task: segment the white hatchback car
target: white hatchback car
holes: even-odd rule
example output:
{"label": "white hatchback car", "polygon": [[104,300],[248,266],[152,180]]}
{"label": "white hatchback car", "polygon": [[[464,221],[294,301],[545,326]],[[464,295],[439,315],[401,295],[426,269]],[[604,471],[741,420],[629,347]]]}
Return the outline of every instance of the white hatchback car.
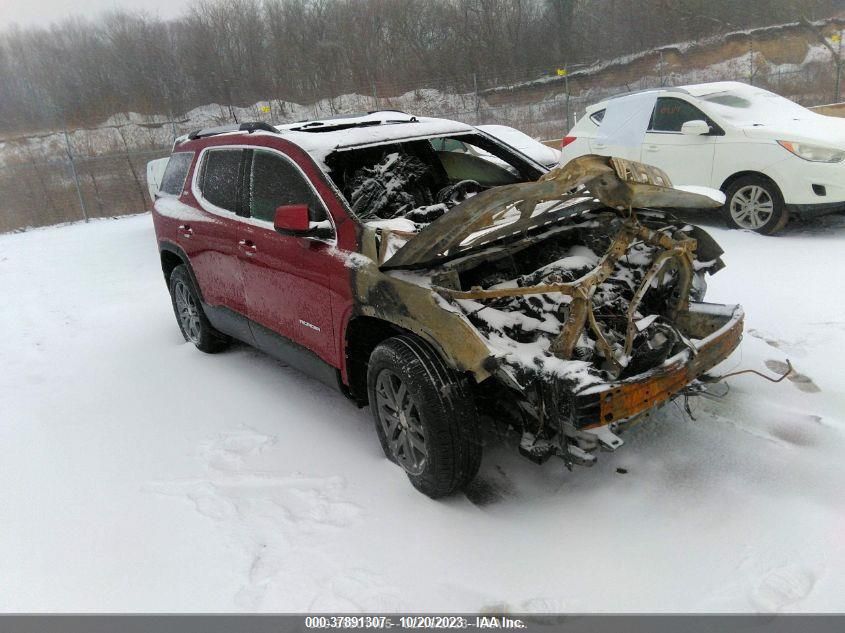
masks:
{"label": "white hatchback car", "polygon": [[561,165],[584,154],[596,154],[626,158],[657,166],[668,174],[674,185],[703,186],[721,190],[727,197],[722,211],[729,225],[770,235],[784,227],[790,215],[813,216],[845,209],[845,120],[818,114],[774,93],[739,82],[711,83],[645,91],[606,100],[589,107],[563,141]]}

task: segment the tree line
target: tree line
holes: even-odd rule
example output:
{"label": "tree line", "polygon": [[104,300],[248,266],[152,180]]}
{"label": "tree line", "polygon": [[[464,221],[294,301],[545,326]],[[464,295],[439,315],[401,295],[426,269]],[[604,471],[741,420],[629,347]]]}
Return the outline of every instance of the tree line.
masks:
{"label": "tree line", "polygon": [[544,70],[610,58],[660,45],[753,27],[830,16],[841,8],[842,0],[198,0],[178,19],[166,21],[141,12],[115,11],[94,20],[71,19],[43,28],[9,28],[0,34],[0,129],[5,133],[97,124],[116,112],[175,115],[208,103],[242,106],[269,99],[307,103],[349,92],[394,96],[422,86],[460,92],[536,76]]}

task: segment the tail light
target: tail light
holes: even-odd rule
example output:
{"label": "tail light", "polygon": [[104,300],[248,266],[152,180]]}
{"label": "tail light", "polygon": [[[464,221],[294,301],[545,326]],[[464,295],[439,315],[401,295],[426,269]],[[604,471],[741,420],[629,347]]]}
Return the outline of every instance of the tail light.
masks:
{"label": "tail light", "polygon": [[561,145],[561,149],[565,148],[568,145],[577,140],[577,137],[573,136],[567,136],[562,139]]}

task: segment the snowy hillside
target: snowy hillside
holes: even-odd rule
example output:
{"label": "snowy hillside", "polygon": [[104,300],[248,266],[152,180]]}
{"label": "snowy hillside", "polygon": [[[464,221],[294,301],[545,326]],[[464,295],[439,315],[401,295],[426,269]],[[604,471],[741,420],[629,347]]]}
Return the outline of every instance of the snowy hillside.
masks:
{"label": "snowy hillside", "polygon": [[[243,107],[209,103],[178,115],[149,115],[132,112],[114,114],[96,127],[71,131],[70,140],[73,155],[84,156],[153,148],[169,148],[175,136],[204,127],[248,121],[267,121],[277,124],[336,115],[392,108],[415,114],[451,118],[473,124],[497,123],[515,126],[538,138],[558,138],[568,129],[566,114],[569,107],[571,122],[583,113],[585,107],[611,95],[644,88],[729,80],[748,81],[752,75],[755,83],[809,106],[831,102],[834,68],[830,52],[803,26],[793,23],[730,33],[693,42],[682,42],[588,64],[578,64],[566,79],[552,74],[463,93],[451,92],[444,87],[422,87],[398,95],[344,94],[307,104],[271,99]],[[33,155],[52,158],[65,153],[65,135],[46,131],[0,141],[0,164],[33,161]],[[833,20],[815,23],[835,48],[842,23]]]}
{"label": "snowy hillside", "polygon": [[0,327],[7,334],[0,350],[0,387],[0,611],[391,611],[458,610],[559,611],[842,611],[845,607],[845,390],[845,299],[831,272],[845,267],[845,216],[790,227],[781,238],[711,228],[726,251],[727,268],[711,279],[710,300],[745,304],[748,328],[742,346],[720,369],[779,367],[789,357],[800,375],[776,385],[748,375],[733,378],[723,400],[694,402],[694,422],[672,403],[625,436],[626,445],[614,454],[602,454],[596,467],[567,472],[558,460],[536,467],[493,439],[487,448],[480,477],[468,494],[437,503],[414,491],[401,471],[382,458],[368,409],[358,410],[340,395],[245,346],[211,357],[183,342],[174,320],[158,264],[150,216],[144,215],[0,236]]}

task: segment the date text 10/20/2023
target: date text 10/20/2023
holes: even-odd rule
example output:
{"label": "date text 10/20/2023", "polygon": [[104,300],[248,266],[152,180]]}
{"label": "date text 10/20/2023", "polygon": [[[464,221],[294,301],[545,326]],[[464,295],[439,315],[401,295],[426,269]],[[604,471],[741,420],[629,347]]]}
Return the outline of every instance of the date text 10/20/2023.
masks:
{"label": "date text 10/20/2023", "polygon": [[518,618],[503,616],[434,616],[430,615],[388,616],[354,616],[308,616],[304,618],[305,628],[314,629],[396,629],[400,630],[427,629],[512,629],[517,630],[526,628],[525,622]]}

